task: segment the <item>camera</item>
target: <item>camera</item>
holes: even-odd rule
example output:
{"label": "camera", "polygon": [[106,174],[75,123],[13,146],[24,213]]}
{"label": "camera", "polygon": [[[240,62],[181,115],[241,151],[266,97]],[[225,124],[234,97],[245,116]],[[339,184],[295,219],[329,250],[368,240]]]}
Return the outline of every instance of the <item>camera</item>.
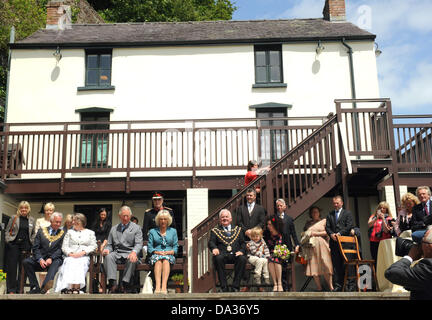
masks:
{"label": "camera", "polygon": [[396,240],[395,255],[401,257],[407,255],[414,244],[414,242],[413,241],[409,239],[405,239],[397,237]]}

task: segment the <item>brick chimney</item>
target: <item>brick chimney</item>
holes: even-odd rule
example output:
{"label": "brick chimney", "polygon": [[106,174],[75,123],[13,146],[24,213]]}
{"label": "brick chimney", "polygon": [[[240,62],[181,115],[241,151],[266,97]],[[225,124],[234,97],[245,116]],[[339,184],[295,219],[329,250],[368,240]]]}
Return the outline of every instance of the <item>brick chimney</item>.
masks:
{"label": "brick chimney", "polygon": [[326,0],[323,12],[324,19],[330,21],[345,21],[346,19],[345,0]]}
{"label": "brick chimney", "polygon": [[62,30],[70,27],[71,23],[71,11],[69,5],[64,5],[64,0],[50,0],[47,5],[47,17],[46,28],[51,29]]}

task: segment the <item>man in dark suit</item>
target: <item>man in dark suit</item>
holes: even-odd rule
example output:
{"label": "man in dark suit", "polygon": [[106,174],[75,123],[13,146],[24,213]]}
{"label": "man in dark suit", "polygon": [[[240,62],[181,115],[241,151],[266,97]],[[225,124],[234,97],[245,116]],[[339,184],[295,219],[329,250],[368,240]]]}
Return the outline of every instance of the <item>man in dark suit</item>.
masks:
{"label": "man in dark suit", "polygon": [[294,220],[285,212],[287,207],[285,202],[284,199],[278,199],[276,202],[277,215],[283,222],[283,232],[289,237],[291,244],[293,241],[295,246],[293,251],[297,254],[299,251],[300,247],[300,243],[297,237],[296,230],[295,232]]}
{"label": "man in dark suit", "polygon": [[251,235],[251,229],[257,226],[261,227],[263,230],[265,225],[266,211],[262,206],[256,203],[256,191],[251,188],[246,191],[246,197],[247,203],[236,210],[236,225],[242,228],[245,235],[250,239]]}
{"label": "man in dark suit", "polygon": [[[52,287],[54,278],[59,268],[63,264],[62,249],[62,245],[65,233],[60,227],[61,227],[63,215],[55,211],[50,217],[51,225],[48,227],[44,227],[39,230],[35,238],[34,244],[32,248],[33,255],[23,261],[23,266],[29,279],[30,289],[29,294],[45,293]],[[47,271],[46,277],[40,289],[35,273],[36,272]]]}
{"label": "man in dark suit", "polygon": [[421,186],[417,188],[416,193],[417,196],[420,201],[420,203],[413,208],[412,213],[412,238],[416,243],[420,243],[426,231],[427,226],[432,224],[432,216],[431,212],[432,208],[431,193],[429,186]]}
{"label": "man in dark suit", "polygon": [[[390,282],[404,287],[410,291],[410,298],[413,300],[432,300],[432,229],[430,226],[422,240],[421,245],[415,245],[410,249],[409,254],[393,264],[385,272],[385,276]],[[423,255],[423,259],[411,267],[412,262],[421,258]]]}
{"label": "man in dark suit", "polygon": [[221,288],[224,293],[229,291],[226,278],[225,269],[225,263],[234,263],[234,277],[231,290],[233,292],[239,291],[240,283],[244,273],[247,261],[246,252],[246,244],[244,240],[243,232],[239,226],[233,227],[231,212],[224,208],[219,214],[219,226],[211,230],[210,239],[208,243],[208,248],[212,253],[214,266],[217,272]]}
{"label": "man in dark suit", "polygon": [[341,291],[343,286],[344,274],[344,261],[338,245],[337,238],[338,235],[349,236],[351,231],[354,227],[353,218],[352,213],[348,210],[343,209],[343,201],[341,196],[335,196],[332,200],[334,210],[330,211],[326,219],[326,231],[330,238],[329,244],[330,246],[332,261],[334,269],[334,283],[335,281],[334,291]]}
{"label": "man in dark suit", "polygon": [[[287,207],[284,199],[277,199],[276,202],[276,207],[277,211],[276,215],[280,218],[283,223],[283,233],[288,240],[288,249],[292,252],[293,250],[295,254],[298,254],[300,247],[300,243],[297,236],[295,229],[294,220],[285,212]],[[288,291],[288,286],[286,276],[286,270],[287,269],[283,268],[282,275],[282,283],[284,291]],[[295,247],[293,249],[293,242]]]}

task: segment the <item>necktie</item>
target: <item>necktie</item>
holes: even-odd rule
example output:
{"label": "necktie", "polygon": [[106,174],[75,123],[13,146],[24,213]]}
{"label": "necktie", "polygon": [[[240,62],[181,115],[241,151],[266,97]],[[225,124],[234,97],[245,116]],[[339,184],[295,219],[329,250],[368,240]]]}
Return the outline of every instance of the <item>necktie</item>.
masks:
{"label": "necktie", "polygon": [[253,208],[252,209],[252,204],[248,204],[248,207],[249,215],[251,215]]}
{"label": "necktie", "polygon": [[335,212],[336,222],[338,220],[339,212],[339,210],[335,210]]}
{"label": "necktie", "polygon": [[429,212],[428,207],[427,202],[424,207],[426,216],[430,215],[429,214]]}
{"label": "necktie", "polygon": [[228,236],[232,235],[231,234],[229,226],[225,227],[224,228]]}

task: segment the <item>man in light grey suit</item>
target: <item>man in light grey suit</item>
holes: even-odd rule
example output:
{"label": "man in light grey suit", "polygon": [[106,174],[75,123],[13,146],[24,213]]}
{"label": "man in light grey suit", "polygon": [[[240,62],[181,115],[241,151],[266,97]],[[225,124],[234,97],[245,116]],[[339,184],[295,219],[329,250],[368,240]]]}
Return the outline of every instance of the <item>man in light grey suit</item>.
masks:
{"label": "man in light grey suit", "polygon": [[[131,209],[127,206],[122,206],[119,211],[119,216],[121,223],[113,226],[108,237],[107,245],[103,252],[104,257],[104,265],[109,283],[110,293],[121,293],[130,291],[130,282],[136,268],[136,264],[138,263],[138,256],[143,246],[143,240],[141,228],[136,224],[130,221],[132,214]],[[117,264],[125,264],[125,268],[121,282],[117,285]]]}

